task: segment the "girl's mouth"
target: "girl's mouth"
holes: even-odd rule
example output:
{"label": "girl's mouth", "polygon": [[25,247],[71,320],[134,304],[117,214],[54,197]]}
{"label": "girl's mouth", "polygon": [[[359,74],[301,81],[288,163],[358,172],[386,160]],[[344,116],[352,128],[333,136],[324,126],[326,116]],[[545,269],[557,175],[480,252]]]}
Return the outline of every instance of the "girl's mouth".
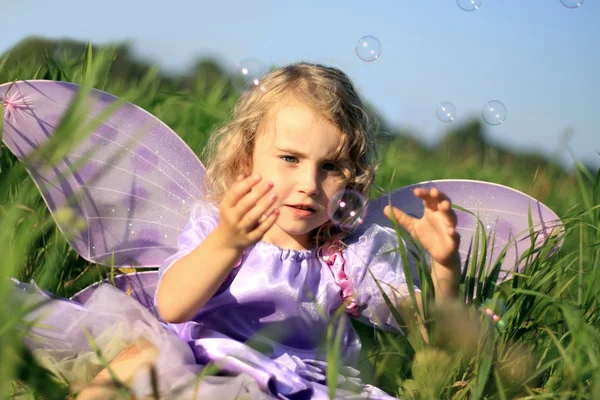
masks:
{"label": "girl's mouth", "polygon": [[298,216],[304,217],[308,217],[312,215],[316,212],[315,210],[309,207],[296,205],[289,205],[286,207],[290,208],[293,213]]}

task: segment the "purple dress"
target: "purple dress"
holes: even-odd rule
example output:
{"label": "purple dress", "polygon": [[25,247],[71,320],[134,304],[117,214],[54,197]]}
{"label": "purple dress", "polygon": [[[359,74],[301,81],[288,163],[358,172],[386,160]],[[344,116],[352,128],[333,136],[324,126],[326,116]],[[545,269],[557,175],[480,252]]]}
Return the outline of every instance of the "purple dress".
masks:
{"label": "purple dress", "polygon": [[[83,326],[109,360],[141,335],[161,350],[155,365],[160,389],[170,398],[232,399],[243,393],[254,399],[327,399],[325,337],[329,326],[341,334],[340,362],[336,399],[389,399],[393,398],[374,386],[362,384],[356,368],[361,346],[359,338],[348,319],[352,316],[385,330],[397,330],[397,325],[367,268],[373,273],[390,298],[409,296],[400,258],[395,232],[373,224],[365,232],[338,251],[326,251],[318,255],[316,250],[285,250],[263,241],[249,247],[217,292],[191,321],[179,324],[170,324],[160,320],[155,308],[148,310],[124,293],[109,285],[101,285],[83,305],[67,299],[49,302],[30,316],[40,318],[45,327],[34,327],[33,336],[27,343],[44,365],[73,380],[90,380],[102,366],[90,350]],[[192,209],[190,220],[178,239],[179,250],[162,264],[158,272],[159,280],[175,261],[195,249],[218,224],[218,209],[198,202]],[[151,394],[151,383],[148,374],[138,374],[131,386],[137,396]],[[22,298],[30,300],[49,295],[30,285],[17,283]],[[197,378],[209,362],[214,362],[225,374]],[[346,312],[333,316],[342,306]]]}

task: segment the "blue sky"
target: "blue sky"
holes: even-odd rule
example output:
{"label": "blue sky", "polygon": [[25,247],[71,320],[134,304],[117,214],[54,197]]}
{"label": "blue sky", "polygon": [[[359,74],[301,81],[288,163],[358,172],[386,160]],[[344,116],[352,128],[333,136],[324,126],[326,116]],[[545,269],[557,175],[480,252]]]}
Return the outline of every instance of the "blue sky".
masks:
{"label": "blue sky", "polygon": [[[136,53],[170,71],[185,71],[198,57],[209,55],[217,58],[227,67],[244,58],[256,58],[272,66],[302,60],[325,63],[339,67],[349,74],[367,100],[392,124],[410,129],[427,143],[436,143],[452,125],[480,117],[482,105],[488,100],[501,100],[507,108],[507,118],[501,126],[486,126],[486,133],[490,140],[515,150],[538,151],[572,165],[560,140],[568,129],[574,133],[569,142],[576,158],[600,166],[600,114],[594,111],[600,100],[600,2],[587,0],[577,9],[566,9],[559,0],[483,0],[479,11],[463,12],[453,0],[399,0],[363,1],[349,0],[261,1],[107,0],[96,2],[81,0],[3,0],[1,5],[0,53],[32,34],[50,38],[71,38],[99,44],[128,41]],[[355,43],[364,35],[376,36],[383,46],[380,59],[370,63],[362,61],[355,54]],[[435,116],[435,107],[442,101],[451,101],[457,107],[457,119],[451,124],[440,123]]]}

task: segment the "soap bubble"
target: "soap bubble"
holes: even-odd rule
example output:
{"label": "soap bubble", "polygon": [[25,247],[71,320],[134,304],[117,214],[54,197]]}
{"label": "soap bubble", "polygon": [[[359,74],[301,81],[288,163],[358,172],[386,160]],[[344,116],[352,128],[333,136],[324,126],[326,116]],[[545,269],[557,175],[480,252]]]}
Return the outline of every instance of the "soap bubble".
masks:
{"label": "soap bubble", "polygon": [[369,62],[375,61],[381,54],[381,44],[378,39],[372,36],[365,36],[360,38],[355,47],[356,53],[359,58],[364,61]]}
{"label": "soap bubble", "polygon": [[457,0],[457,4],[462,10],[467,11],[474,11],[479,10],[480,5],[481,7],[482,0]]}
{"label": "soap bubble", "polygon": [[259,86],[263,77],[267,73],[267,68],[259,61],[255,59],[245,59],[237,62],[235,68],[232,78],[232,84],[237,91],[243,91],[255,86]]}
{"label": "soap bubble", "polygon": [[560,0],[561,4],[567,8],[573,9],[578,8],[584,3],[584,0]]}
{"label": "soap bubble", "polygon": [[486,102],[482,109],[482,116],[484,121],[490,125],[498,125],[502,124],[505,120],[507,115],[507,111],[505,106],[502,102],[495,100]]}
{"label": "soap bubble", "polygon": [[354,228],[363,222],[366,215],[367,203],[363,195],[356,191],[352,190],[344,190],[335,194],[330,201],[328,208],[328,215],[333,223],[343,228],[350,229]]}
{"label": "soap bubble", "polygon": [[446,101],[439,103],[436,109],[435,114],[438,120],[445,123],[454,121],[456,116],[456,107],[450,102]]}

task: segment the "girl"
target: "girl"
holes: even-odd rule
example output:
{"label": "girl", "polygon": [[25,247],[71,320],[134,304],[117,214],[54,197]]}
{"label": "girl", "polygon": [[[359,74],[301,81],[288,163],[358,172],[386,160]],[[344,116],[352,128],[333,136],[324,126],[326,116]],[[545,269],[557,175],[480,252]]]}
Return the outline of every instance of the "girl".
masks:
{"label": "girl", "polygon": [[[373,224],[358,236],[331,222],[328,207],[340,192],[368,195],[377,163],[374,133],[363,104],[348,77],[336,68],[300,63],[277,69],[261,80],[261,85],[244,93],[235,108],[232,121],[211,137],[208,148],[207,192],[211,196],[195,205],[188,224],[179,237],[179,251],[161,265],[155,300],[156,308],[164,321],[162,325],[134,301],[108,285],[102,285],[87,304],[113,304],[118,310],[139,307],[139,319],[120,322],[118,333],[100,335],[102,351],[112,350],[110,368],[102,370],[80,394],[81,400],[106,394],[111,381],[127,382],[137,395],[149,395],[156,382],[160,391],[175,389],[168,397],[212,399],[262,398],[327,399],[327,367],[323,345],[330,329],[341,335],[339,353],[342,364],[335,398],[392,398],[380,389],[362,383],[355,368],[361,344],[349,320],[350,315],[383,329],[399,329],[372,277],[371,272],[400,310],[407,310],[408,289],[401,264],[394,231]],[[460,273],[455,215],[448,198],[437,190],[418,189],[414,194],[424,201],[424,218],[416,219],[389,207],[384,210],[421,243],[431,258],[431,271],[438,302],[456,297]],[[200,378],[195,385],[186,384],[212,361],[228,374]],[[119,336],[119,345],[103,345],[112,342]],[[404,318],[410,318],[410,312],[404,311]]]}

